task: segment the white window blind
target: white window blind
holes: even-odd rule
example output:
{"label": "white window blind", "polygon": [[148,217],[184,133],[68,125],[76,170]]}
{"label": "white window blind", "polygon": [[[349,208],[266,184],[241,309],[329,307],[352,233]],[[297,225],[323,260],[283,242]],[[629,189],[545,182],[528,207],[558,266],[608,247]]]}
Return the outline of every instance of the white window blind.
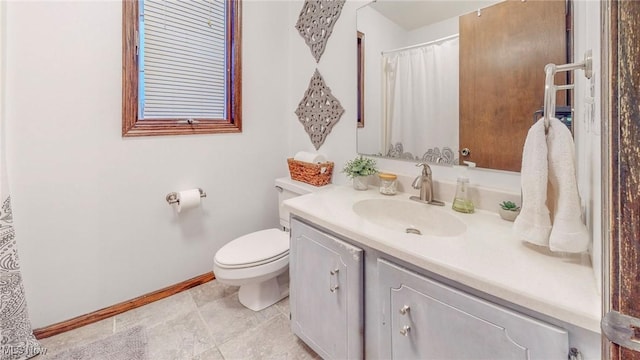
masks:
{"label": "white window blind", "polygon": [[191,118],[222,119],[226,117],[226,35],[225,0],[142,0],[140,9],[139,92],[140,119],[182,119]]}

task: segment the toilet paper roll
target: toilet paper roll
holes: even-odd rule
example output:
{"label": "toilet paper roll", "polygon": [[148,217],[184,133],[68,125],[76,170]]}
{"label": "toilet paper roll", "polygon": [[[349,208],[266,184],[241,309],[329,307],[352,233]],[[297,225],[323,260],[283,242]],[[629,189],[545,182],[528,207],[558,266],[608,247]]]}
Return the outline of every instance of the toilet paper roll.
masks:
{"label": "toilet paper roll", "polygon": [[295,160],[310,163],[321,163],[326,162],[326,160],[325,156],[321,154],[302,151],[300,151],[295,154],[294,159]]}
{"label": "toilet paper roll", "polygon": [[179,213],[183,211],[197,207],[200,205],[201,198],[199,189],[191,189],[178,192],[177,197],[179,201],[177,207],[177,212]]}

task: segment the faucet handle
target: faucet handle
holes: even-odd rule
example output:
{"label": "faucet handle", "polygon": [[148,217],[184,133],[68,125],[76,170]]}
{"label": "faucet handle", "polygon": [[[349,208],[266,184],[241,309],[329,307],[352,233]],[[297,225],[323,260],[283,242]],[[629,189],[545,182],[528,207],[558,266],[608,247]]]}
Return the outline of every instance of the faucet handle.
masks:
{"label": "faucet handle", "polygon": [[432,173],[431,169],[428,163],[423,163],[425,162],[416,164],[417,167],[423,166],[422,176],[430,176]]}

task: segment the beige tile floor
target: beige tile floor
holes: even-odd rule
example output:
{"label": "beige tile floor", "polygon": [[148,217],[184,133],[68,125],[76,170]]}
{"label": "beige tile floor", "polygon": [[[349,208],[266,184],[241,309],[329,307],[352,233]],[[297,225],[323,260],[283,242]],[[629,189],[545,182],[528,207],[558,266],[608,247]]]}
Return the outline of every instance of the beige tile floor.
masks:
{"label": "beige tile floor", "polygon": [[90,343],[126,329],[140,325],[145,328],[148,341],[147,356],[149,360],[210,360],[233,359],[316,359],[320,358],[291,332],[289,324],[289,303],[287,298],[276,304],[259,312],[255,312],[242,306],[237,299],[237,287],[226,286],[214,280],[210,282],[172,296],[118,315],[74,330],[41,340],[41,344],[47,348],[47,355],[35,357],[39,360],[73,347]]}

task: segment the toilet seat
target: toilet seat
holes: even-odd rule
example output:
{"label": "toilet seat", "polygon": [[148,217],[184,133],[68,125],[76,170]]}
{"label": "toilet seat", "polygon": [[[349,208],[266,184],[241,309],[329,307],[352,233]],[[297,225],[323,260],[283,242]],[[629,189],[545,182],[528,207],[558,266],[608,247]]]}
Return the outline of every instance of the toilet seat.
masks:
{"label": "toilet seat", "polygon": [[276,261],[288,255],[289,251],[289,233],[283,231],[278,229],[267,229],[242,236],[235,239],[223,246],[216,254],[214,260],[215,264],[221,268],[234,269],[252,267],[257,266]]}

